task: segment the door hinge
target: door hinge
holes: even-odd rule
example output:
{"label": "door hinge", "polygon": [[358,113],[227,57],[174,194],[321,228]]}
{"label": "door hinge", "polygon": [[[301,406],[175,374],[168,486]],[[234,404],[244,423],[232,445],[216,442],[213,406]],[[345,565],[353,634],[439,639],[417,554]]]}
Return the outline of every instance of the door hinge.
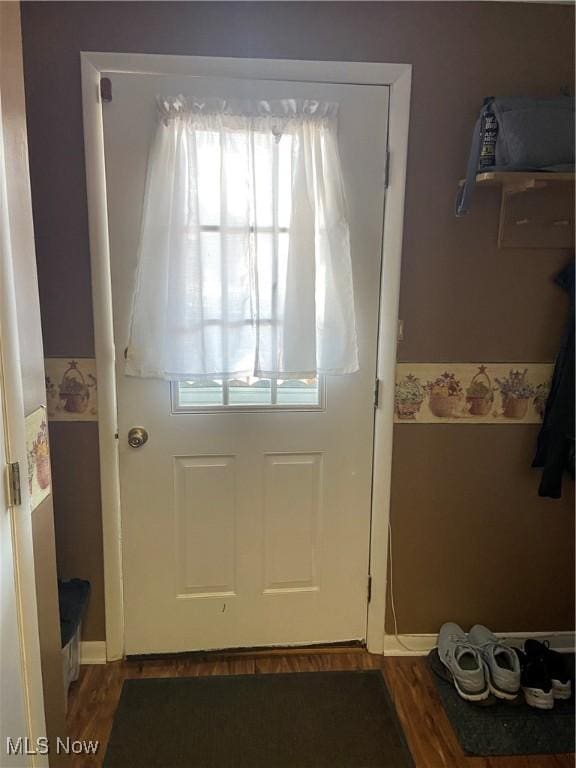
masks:
{"label": "door hinge", "polygon": [[377,377],[375,381],[374,392],[374,407],[375,409],[379,407],[380,401],[380,392],[381,380]]}
{"label": "door hinge", "polygon": [[385,174],[384,185],[386,189],[389,187],[390,170],[390,152],[387,148],[386,153],[386,161]]}
{"label": "door hinge", "polygon": [[7,465],[8,484],[8,506],[13,507],[21,505],[21,489],[20,468],[18,462],[14,462]]}
{"label": "door hinge", "polygon": [[100,80],[100,100],[104,103],[108,103],[112,101],[112,84],[110,78],[102,77]]}
{"label": "door hinge", "polygon": [[367,589],[367,600],[369,604],[371,602],[372,590],[372,576],[368,574]]}

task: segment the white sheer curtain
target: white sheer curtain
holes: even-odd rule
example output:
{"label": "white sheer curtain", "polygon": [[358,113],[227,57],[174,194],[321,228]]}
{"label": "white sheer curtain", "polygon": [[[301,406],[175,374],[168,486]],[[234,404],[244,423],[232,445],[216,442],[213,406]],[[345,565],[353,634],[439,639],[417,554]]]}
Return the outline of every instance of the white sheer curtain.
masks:
{"label": "white sheer curtain", "polygon": [[349,234],[337,140],[337,104],[309,100],[255,101],[189,101],[180,97],[161,101],[159,126],[150,153],[142,219],[136,290],[134,294],[126,369],[128,375],[176,380],[246,376],[300,378],[354,372],[358,365]]}

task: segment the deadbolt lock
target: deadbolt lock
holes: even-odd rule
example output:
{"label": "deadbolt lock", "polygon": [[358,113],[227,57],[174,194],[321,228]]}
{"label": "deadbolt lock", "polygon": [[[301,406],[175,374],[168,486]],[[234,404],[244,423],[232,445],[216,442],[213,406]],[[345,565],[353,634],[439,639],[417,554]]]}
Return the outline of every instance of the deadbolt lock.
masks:
{"label": "deadbolt lock", "polygon": [[128,437],[128,441],[129,445],[133,448],[138,448],[142,446],[147,442],[148,438],[148,433],[146,429],[142,427],[134,427],[129,430]]}

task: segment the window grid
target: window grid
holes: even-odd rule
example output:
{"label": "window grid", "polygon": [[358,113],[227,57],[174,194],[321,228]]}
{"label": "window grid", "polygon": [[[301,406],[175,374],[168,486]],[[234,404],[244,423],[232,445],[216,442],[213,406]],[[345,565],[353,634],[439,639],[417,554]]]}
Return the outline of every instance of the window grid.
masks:
{"label": "window grid", "polygon": [[[213,386],[205,389],[219,394],[219,402],[208,400],[202,402],[201,398],[193,399],[194,389],[202,389],[202,381],[190,382],[173,381],[171,385],[172,413],[199,413],[229,411],[238,412],[296,410],[323,410],[325,406],[325,381],[323,376],[313,380],[295,380],[299,383],[290,386],[289,380],[279,379],[283,383],[278,385],[278,378],[264,379],[270,383],[269,387],[257,387],[257,383],[263,379],[254,378],[253,384],[233,385],[234,379],[223,379],[217,382],[212,382]],[[243,402],[231,401],[231,390],[236,390],[236,397],[241,392],[253,394],[265,390],[269,397],[265,402],[256,400]],[[281,393],[288,396],[285,400],[280,399]],[[181,402],[188,395],[189,403]]]}
{"label": "window grid", "polygon": [[[201,381],[189,382],[194,385],[186,389],[186,382],[171,382],[172,412],[203,412],[229,410],[239,411],[262,410],[318,410],[324,407],[324,381],[322,376],[315,380],[315,387],[311,387],[310,380],[302,380],[292,387],[282,379],[273,377],[269,379],[269,387],[262,387],[259,391],[265,390],[269,397],[267,402],[251,402],[238,402],[242,387],[233,385],[234,379],[229,377],[204,388],[205,402],[200,395],[196,402],[192,401],[194,389],[202,390]],[[260,234],[272,235],[270,303],[270,318],[260,318],[261,323],[277,326],[279,322],[279,280],[280,236],[289,233],[289,226],[280,226],[280,146],[277,140],[272,147],[272,155],[269,170],[271,181],[271,224],[264,226],[258,224],[255,200],[251,197],[253,223],[248,227],[252,241]],[[225,238],[220,238],[220,274],[222,283],[220,320],[203,320],[206,325],[228,325],[227,264]],[[219,223],[213,224],[200,224],[200,211],[196,210],[198,226],[193,229],[203,233],[246,232],[246,227],[228,225],[225,199],[221,194],[220,199]],[[221,188],[226,187],[223,139],[219,138]],[[226,333],[221,333],[222,355],[225,371],[228,361],[228,351]],[[273,335],[272,356],[277,356],[277,338]],[[251,141],[251,152],[256,156],[255,138],[252,134]],[[259,380],[255,379],[249,387],[255,391]],[[182,394],[187,395],[188,404],[182,405]],[[209,400],[218,393],[220,403]]]}

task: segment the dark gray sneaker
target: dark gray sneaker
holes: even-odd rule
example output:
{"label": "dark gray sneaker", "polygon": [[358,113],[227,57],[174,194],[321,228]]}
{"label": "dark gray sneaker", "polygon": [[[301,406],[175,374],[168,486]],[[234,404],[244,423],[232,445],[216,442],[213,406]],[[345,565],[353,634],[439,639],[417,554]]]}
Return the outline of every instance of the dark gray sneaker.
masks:
{"label": "dark gray sneaker", "polygon": [[517,655],[514,650],[504,644],[486,627],[482,625],[475,625],[469,632],[469,640],[480,653],[488,671],[488,682],[490,690],[497,698],[512,701],[516,699],[520,691],[521,679],[520,663]]}
{"label": "dark gray sneaker", "polygon": [[478,650],[471,644],[468,636],[458,624],[450,622],[441,627],[438,639],[438,653],[440,659],[450,674],[458,694],[467,701],[478,702],[486,700],[490,693],[485,666]]}

